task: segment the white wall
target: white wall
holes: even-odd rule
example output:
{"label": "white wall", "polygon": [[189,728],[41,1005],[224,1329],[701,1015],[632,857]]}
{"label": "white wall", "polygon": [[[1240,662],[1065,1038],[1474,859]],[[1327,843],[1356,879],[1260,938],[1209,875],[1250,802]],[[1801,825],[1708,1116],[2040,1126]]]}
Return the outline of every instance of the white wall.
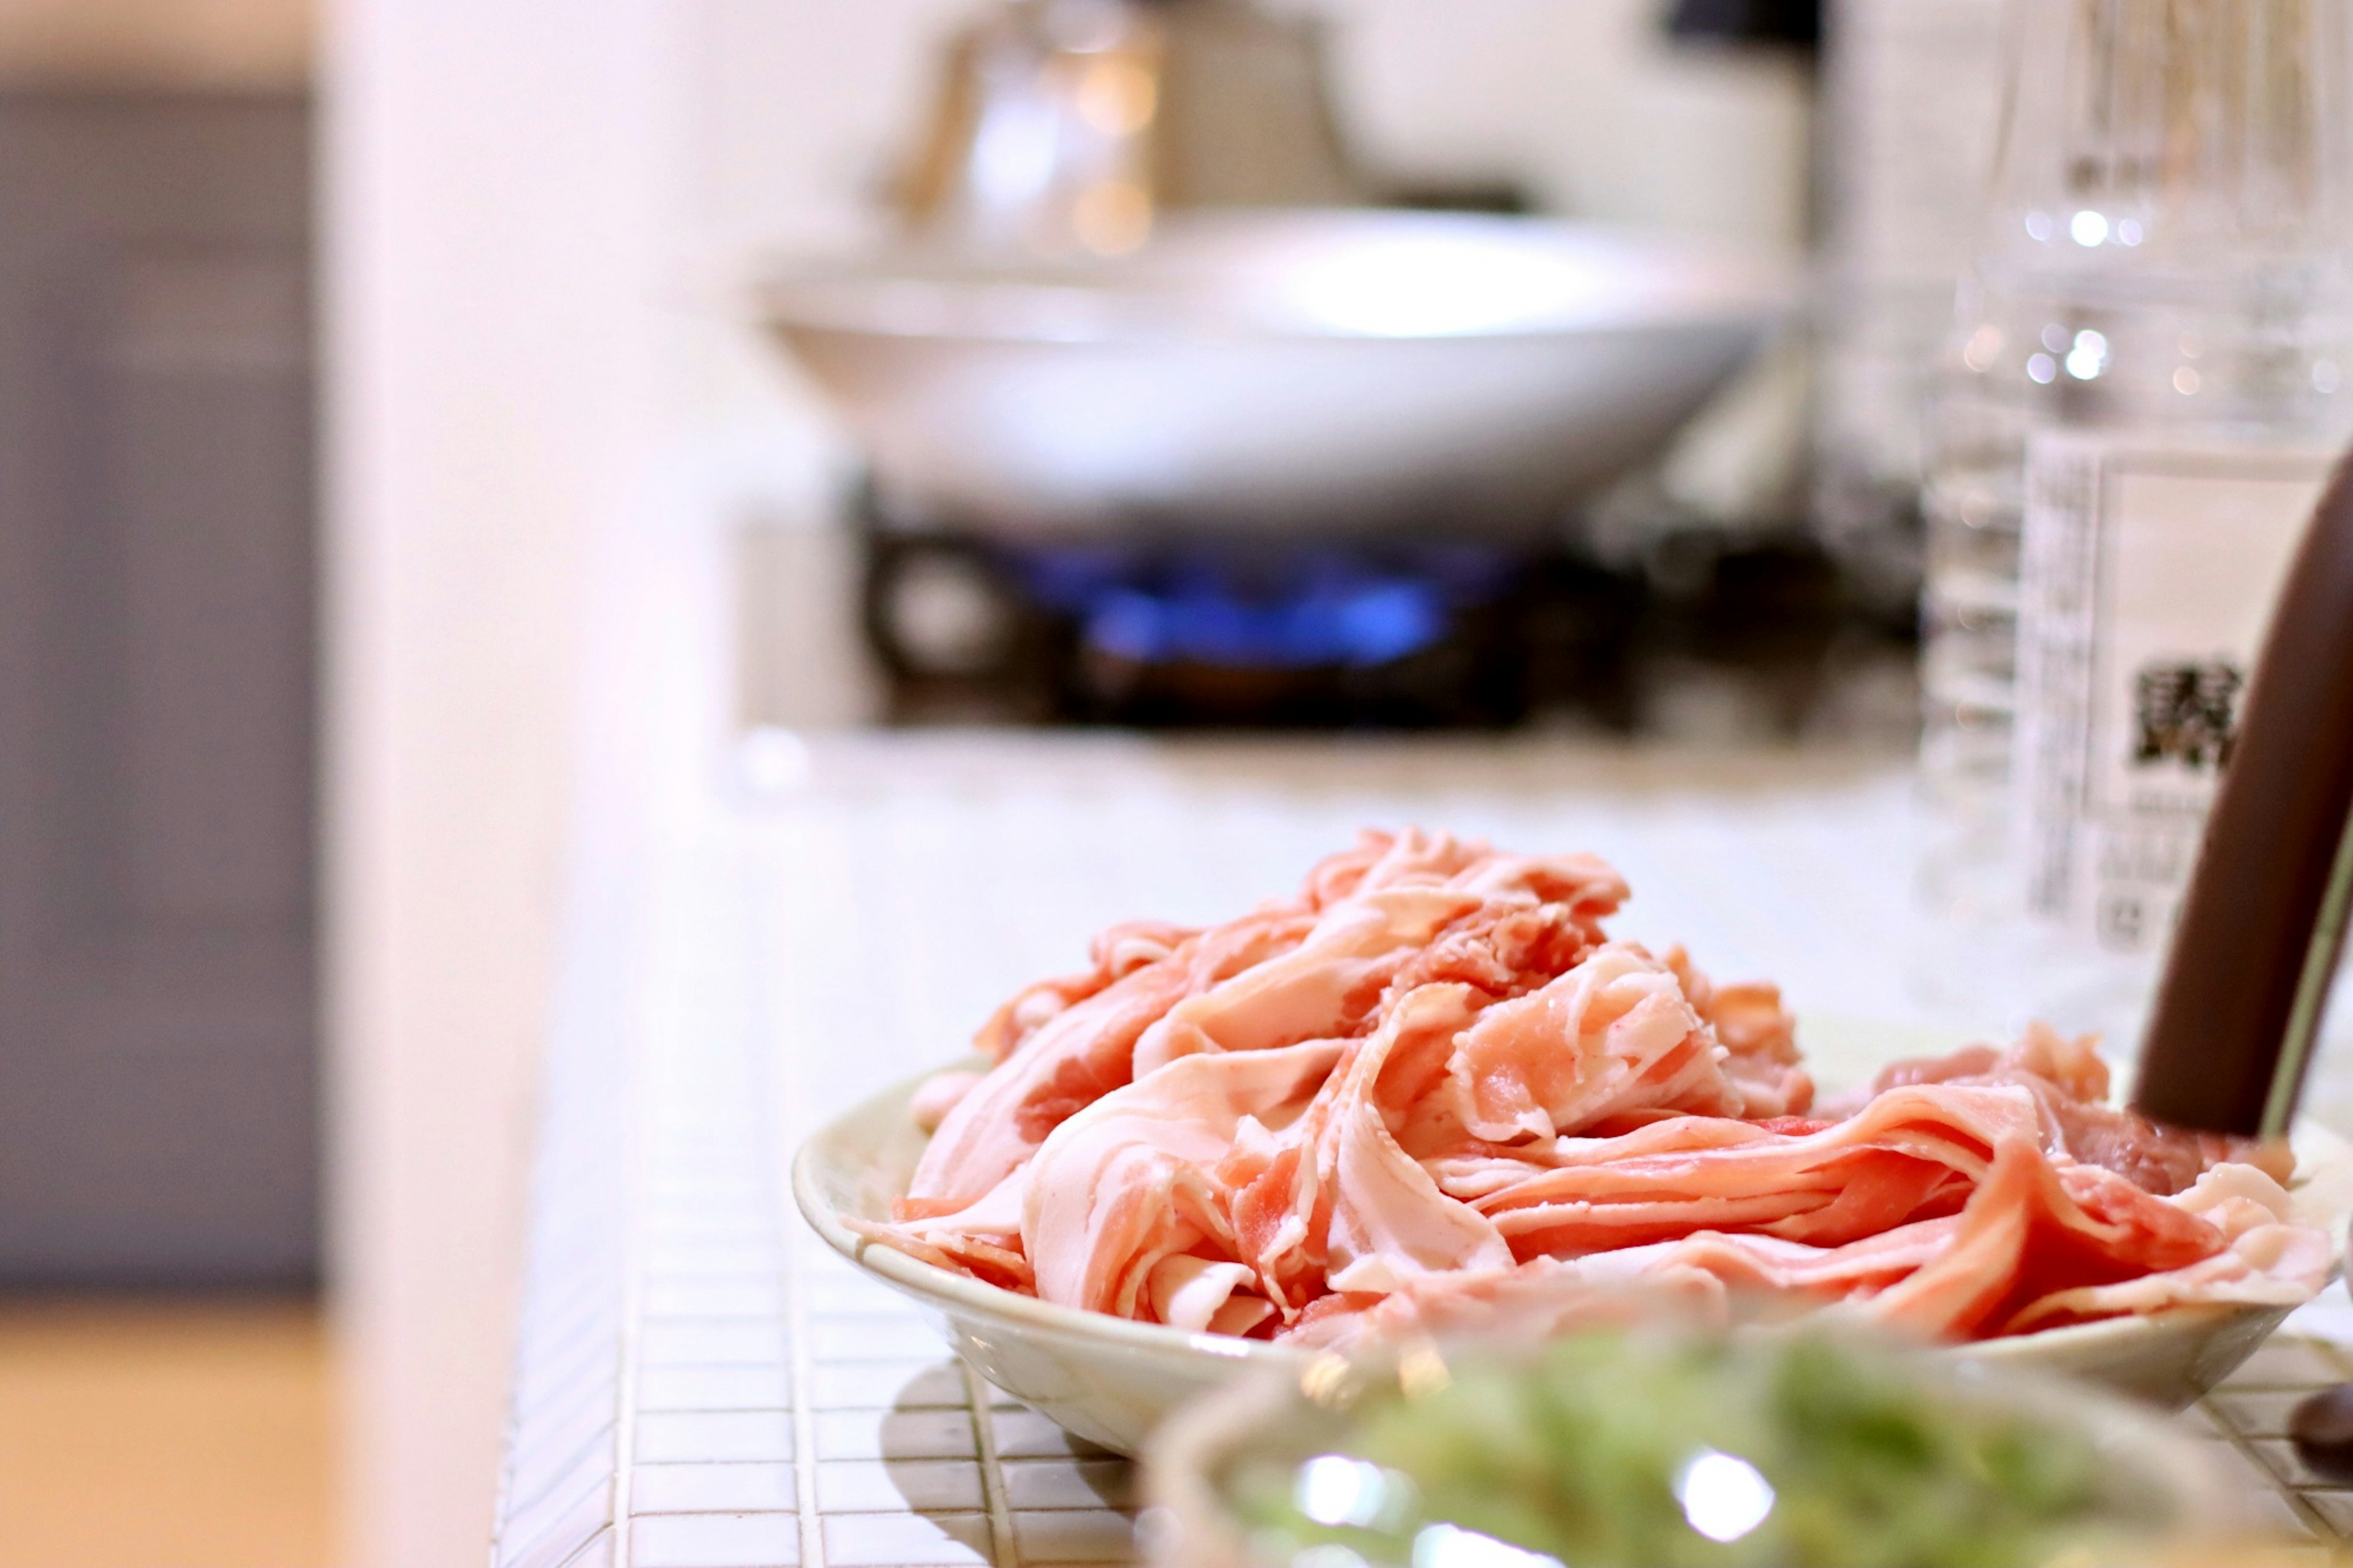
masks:
{"label": "white wall", "polygon": [[1340,68],[1344,109],[1361,148],[1375,166],[1426,174],[1489,171],[1520,175],[1550,210],[1581,216],[1790,244],[1802,240],[1807,124],[1801,78],[1790,58],[1674,47],[1660,35],[1661,0],[1325,0]]}
{"label": "white wall", "polygon": [[522,1169],[561,890],[588,563],[644,488],[657,420],[654,248],[673,163],[658,107],[675,84],[659,0],[335,0],[323,59],[329,486],[327,909],[333,1143],[331,1254],[337,1326],[346,1355],[353,1563],[364,1568],[444,1568],[480,1562],[486,1548],[508,1376]]}
{"label": "white wall", "polygon": [[[1661,0],[1289,0],[1286,8],[1318,13],[1327,19],[1345,127],[1374,168],[1419,174],[1504,174],[1526,178],[1547,206],[1583,216],[1725,234],[1796,239],[1807,127],[1799,79],[1788,65],[1751,56],[1671,47],[1658,33]],[[697,238],[723,254],[833,238],[854,228],[915,128],[932,82],[935,36],[978,0],[689,0]]]}

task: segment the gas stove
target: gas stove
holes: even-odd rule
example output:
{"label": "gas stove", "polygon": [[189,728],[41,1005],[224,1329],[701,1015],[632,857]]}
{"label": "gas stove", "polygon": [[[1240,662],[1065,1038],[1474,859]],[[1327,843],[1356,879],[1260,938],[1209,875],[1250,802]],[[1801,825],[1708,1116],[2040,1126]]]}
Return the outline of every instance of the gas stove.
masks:
{"label": "gas stove", "polygon": [[[1564,724],[1628,734],[1733,729],[1744,740],[1861,730],[1893,740],[1911,726],[1910,629],[1860,610],[1835,562],[1801,532],[1730,535],[1691,527],[1667,530],[1637,559],[1610,562],[1569,539],[1499,542],[1457,527],[1318,536],[1305,542],[1167,528],[1067,541],[897,521],[867,492],[857,509],[865,638],[888,679],[888,718],[898,724],[1010,722],[1180,729],[1502,729]],[[1857,681],[1871,689],[1855,713]]]}

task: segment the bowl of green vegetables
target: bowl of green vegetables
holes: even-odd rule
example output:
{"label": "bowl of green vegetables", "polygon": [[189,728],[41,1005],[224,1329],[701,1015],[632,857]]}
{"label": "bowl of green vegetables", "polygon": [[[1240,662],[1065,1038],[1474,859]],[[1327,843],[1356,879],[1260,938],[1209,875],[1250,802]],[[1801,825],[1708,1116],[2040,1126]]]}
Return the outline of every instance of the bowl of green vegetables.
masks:
{"label": "bowl of green vegetables", "polygon": [[2245,1501],[2201,1444],[2152,1414],[2078,1385],[2000,1373],[1875,1342],[1851,1328],[1818,1327],[1725,1337],[1669,1330],[1605,1330],[1526,1346],[1419,1344],[1375,1361],[1322,1360],[1244,1383],[1190,1408],[1165,1428],[1149,1457],[1146,1539],[1164,1568],[2016,1568],[2033,1563],[2124,1564],[2241,1534]]}

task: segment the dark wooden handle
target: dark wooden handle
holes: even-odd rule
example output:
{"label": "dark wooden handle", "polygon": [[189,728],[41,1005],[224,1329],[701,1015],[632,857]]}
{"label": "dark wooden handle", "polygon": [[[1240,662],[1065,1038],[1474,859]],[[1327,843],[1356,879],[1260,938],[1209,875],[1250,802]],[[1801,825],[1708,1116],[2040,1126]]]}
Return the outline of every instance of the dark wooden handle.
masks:
{"label": "dark wooden handle", "polygon": [[2284,1132],[2294,1113],[2345,935],[2348,900],[2353,894],[2353,458],[2334,475],[2292,569],[2254,678],[2174,940],[2145,1045],[2133,1105],[2152,1118],[2189,1128],[2250,1136]]}

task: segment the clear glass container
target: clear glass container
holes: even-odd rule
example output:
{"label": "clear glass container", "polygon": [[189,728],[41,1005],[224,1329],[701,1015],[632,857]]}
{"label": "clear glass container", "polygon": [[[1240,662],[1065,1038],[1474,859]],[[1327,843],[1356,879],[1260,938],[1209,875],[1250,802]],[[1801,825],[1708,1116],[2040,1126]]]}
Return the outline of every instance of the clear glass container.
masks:
{"label": "clear glass container", "polygon": [[1826,240],[1829,308],[1821,315],[1812,513],[1816,525],[1872,598],[1906,605],[1918,592],[1925,384],[1951,324],[1954,279],[1975,253],[1977,215],[1998,133],[2003,86],[2003,0],[1837,0],[1824,60],[1821,146],[1830,199]]}
{"label": "clear glass container", "polygon": [[1564,1331],[1547,1313],[1483,1338],[1417,1341],[1346,1358],[1331,1353],[1237,1379],[1190,1405],[1157,1431],[1146,1458],[1144,1542],[1156,1568],[1604,1568],[1620,1564],[1909,1563],[2001,1561],[2102,1565],[2242,1561],[2234,1548],[2253,1521],[2240,1485],[2158,1411],[2061,1377],[2034,1376],[1877,1342],[1859,1325],[1720,1336],[1683,1326],[1672,1305],[1638,1294],[1587,1303],[1595,1313],[1644,1312],[1643,1331]]}
{"label": "clear glass container", "polygon": [[2250,642],[2268,605],[2260,570],[2200,574],[2198,549],[2174,549],[2196,524],[2211,555],[2215,520],[2179,521],[2185,510],[2246,519],[2245,553],[2273,551],[2279,522],[2353,427],[2351,317],[2352,9],[2337,0],[2018,0],[2010,16],[2010,80],[1996,174],[1930,418],[1922,770],[1928,837],[1920,875],[1927,921],[1919,978],[1933,999],[1994,1024],[2028,1011],[2127,1041],[2137,1028],[2219,754],[2119,761],[2101,724],[2130,723],[2103,682],[2137,681],[2145,698],[2169,679],[2133,627],[2160,626],[2223,681],[2223,646]]}

